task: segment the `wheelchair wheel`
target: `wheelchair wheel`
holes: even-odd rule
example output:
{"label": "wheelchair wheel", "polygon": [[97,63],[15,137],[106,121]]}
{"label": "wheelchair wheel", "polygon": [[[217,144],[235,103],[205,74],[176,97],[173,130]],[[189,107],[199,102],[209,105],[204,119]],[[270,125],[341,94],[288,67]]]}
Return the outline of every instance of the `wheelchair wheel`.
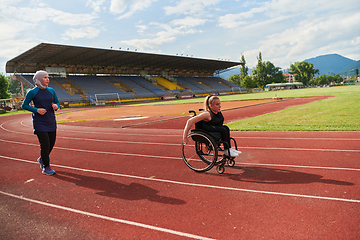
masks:
{"label": "wheelchair wheel", "polygon": [[232,159],[227,160],[229,161],[227,162],[228,166],[233,167],[235,164],[235,160],[231,158]]}
{"label": "wheelchair wheel", "polygon": [[217,165],[216,169],[219,174],[220,174],[224,173],[225,169],[224,165],[222,164],[218,165]]}
{"label": "wheelchair wheel", "polygon": [[210,170],[214,165],[217,159],[217,150],[216,145],[212,138],[208,135],[204,133],[195,132],[191,132],[187,137],[190,142],[186,144],[182,143],[181,149],[182,153],[182,157],[186,165],[191,169],[198,172],[202,172]]}

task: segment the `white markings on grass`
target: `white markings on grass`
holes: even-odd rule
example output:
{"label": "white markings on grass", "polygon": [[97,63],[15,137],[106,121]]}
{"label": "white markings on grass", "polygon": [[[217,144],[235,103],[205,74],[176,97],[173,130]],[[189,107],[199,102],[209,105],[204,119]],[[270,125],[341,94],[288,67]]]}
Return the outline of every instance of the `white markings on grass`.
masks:
{"label": "white markings on grass", "polygon": [[145,228],[151,230],[162,232],[189,238],[196,239],[205,240],[209,240],[212,238],[208,238],[200,236],[182,232],[164,228],[154,226],[127,220],[120,219],[106,216],[89,212],[78,210],[76,209],[50,203],[36,200],[8,193],[1,191],[0,192],[1,194],[29,202],[39,204],[45,206],[63,210],[75,213],[106,220],[134,226],[139,227]]}
{"label": "white markings on grass", "polygon": [[[69,169],[79,171],[88,172],[106,175],[138,179],[149,181],[153,181],[169,183],[180,185],[191,186],[195,187],[208,188],[223,190],[238,191],[243,192],[263,194],[280,196],[293,197],[306,198],[313,199],[326,200],[346,202],[355,203],[360,203],[360,200],[352,199],[339,198],[308,195],[277,192],[257,190],[237,188],[212,185],[176,181],[164,179],[160,179],[131,175],[115,173],[100,171],[88,169],[84,169],[76,167],[63,166],[61,165],[53,164],[51,165],[56,167]],[[0,157],[11,160],[30,163],[34,164],[38,164],[38,162],[21,159],[3,156],[0,155]]]}

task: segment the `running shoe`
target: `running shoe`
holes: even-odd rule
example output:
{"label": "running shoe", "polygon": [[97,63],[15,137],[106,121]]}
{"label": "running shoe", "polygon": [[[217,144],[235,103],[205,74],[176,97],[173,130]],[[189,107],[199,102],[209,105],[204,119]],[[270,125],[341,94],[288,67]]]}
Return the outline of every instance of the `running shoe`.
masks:
{"label": "running shoe", "polygon": [[54,170],[52,170],[50,166],[46,166],[48,167],[43,168],[43,174],[50,175],[52,175],[56,173]]}
{"label": "running shoe", "polygon": [[41,170],[42,168],[43,170],[44,165],[43,167],[43,163],[41,157],[40,157],[36,160],[39,162]]}
{"label": "running shoe", "polygon": [[233,148],[230,148],[230,152],[233,152],[237,154],[241,154],[242,152],[237,150]]}
{"label": "running shoe", "polygon": [[225,149],[224,152],[225,155],[228,156],[233,157],[237,157],[239,154],[233,151],[231,150],[233,149]]}

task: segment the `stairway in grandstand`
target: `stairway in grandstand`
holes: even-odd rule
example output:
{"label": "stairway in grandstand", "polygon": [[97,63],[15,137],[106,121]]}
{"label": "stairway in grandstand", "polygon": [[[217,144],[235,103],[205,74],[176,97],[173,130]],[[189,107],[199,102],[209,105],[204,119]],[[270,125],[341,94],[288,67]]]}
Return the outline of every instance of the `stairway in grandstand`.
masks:
{"label": "stairway in grandstand", "polygon": [[[106,76],[108,77],[101,77],[103,80],[111,84],[120,90],[124,93],[130,93],[136,96],[137,97],[139,97],[134,91],[131,87],[127,86],[126,84],[115,78],[111,76]],[[124,94],[121,95],[124,96]]]}
{"label": "stairway in grandstand", "polygon": [[[88,101],[89,100],[87,96],[86,96],[88,93],[78,86],[72,82],[71,81],[70,79],[66,78],[57,77],[53,77],[52,79],[54,83],[61,87],[64,90],[69,94],[70,98],[69,100],[71,99],[75,99]],[[62,95],[61,91],[60,94],[61,95]]]}
{"label": "stairway in grandstand", "polygon": [[177,84],[166,79],[162,77],[154,77],[157,81],[157,83],[156,84],[161,86],[165,88],[166,89],[171,90],[175,90],[180,91],[178,90],[183,90],[183,88],[178,85]]}

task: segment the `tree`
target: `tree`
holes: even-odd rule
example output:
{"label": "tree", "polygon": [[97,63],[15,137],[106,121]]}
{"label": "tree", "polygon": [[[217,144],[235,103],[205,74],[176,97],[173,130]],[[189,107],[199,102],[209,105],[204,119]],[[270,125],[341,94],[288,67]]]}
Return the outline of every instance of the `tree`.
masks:
{"label": "tree", "polygon": [[315,74],[320,72],[319,71],[318,69],[315,69],[314,65],[305,61],[301,62],[295,62],[295,63],[290,65],[289,73],[292,74],[296,74],[295,78],[298,82],[302,82],[304,85],[308,85],[311,79],[314,78]]}
{"label": "tree", "polygon": [[7,91],[9,86],[9,82],[7,78],[1,73],[0,76],[0,99],[5,99],[10,98],[11,94]]}
{"label": "tree", "polygon": [[335,83],[339,83],[343,82],[343,78],[339,75],[337,73],[334,77],[334,79]]}
{"label": "tree", "polygon": [[243,63],[240,68],[240,78],[242,81],[244,77],[248,75],[248,67],[246,65],[246,61],[244,55],[241,56],[241,61],[239,62]]}
{"label": "tree", "polygon": [[229,77],[229,81],[239,86],[241,86],[241,80],[239,75],[235,74]]}
{"label": "tree", "polygon": [[325,85],[329,83],[328,80],[327,76],[325,74],[323,75],[322,75],[316,78],[315,80],[317,84],[317,85],[321,86]]}
{"label": "tree", "polygon": [[355,72],[357,78],[359,75],[359,71],[356,67]]}
{"label": "tree", "polygon": [[286,80],[282,72],[280,67],[274,67],[276,66],[272,63],[268,61],[265,64],[265,69],[267,76],[267,84],[272,83],[281,83],[286,82]]}
{"label": "tree", "polygon": [[331,75],[328,75],[327,78],[327,84],[335,83],[335,77]]}
{"label": "tree", "polygon": [[242,82],[241,86],[245,88],[255,88],[257,87],[257,83],[256,82],[253,78],[249,76],[245,76],[242,81]]}
{"label": "tree", "polygon": [[258,87],[265,88],[263,87],[267,84],[276,83],[281,83],[286,81],[280,67],[276,67],[274,64],[269,61],[265,62],[262,62],[262,57],[260,51],[258,58],[258,63],[256,67],[252,72],[255,80],[258,86]]}
{"label": "tree", "polygon": [[[21,82],[17,80],[9,80],[9,86],[8,91],[12,94],[21,94],[22,92],[21,86]],[[26,88],[26,86],[24,86],[24,91]]]}
{"label": "tree", "polygon": [[256,82],[258,86],[258,87],[263,88],[267,83],[267,76],[264,64],[262,61],[262,57],[261,52],[259,52],[259,56],[257,58],[258,62],[256,67],[252,71],[253,77]]}

